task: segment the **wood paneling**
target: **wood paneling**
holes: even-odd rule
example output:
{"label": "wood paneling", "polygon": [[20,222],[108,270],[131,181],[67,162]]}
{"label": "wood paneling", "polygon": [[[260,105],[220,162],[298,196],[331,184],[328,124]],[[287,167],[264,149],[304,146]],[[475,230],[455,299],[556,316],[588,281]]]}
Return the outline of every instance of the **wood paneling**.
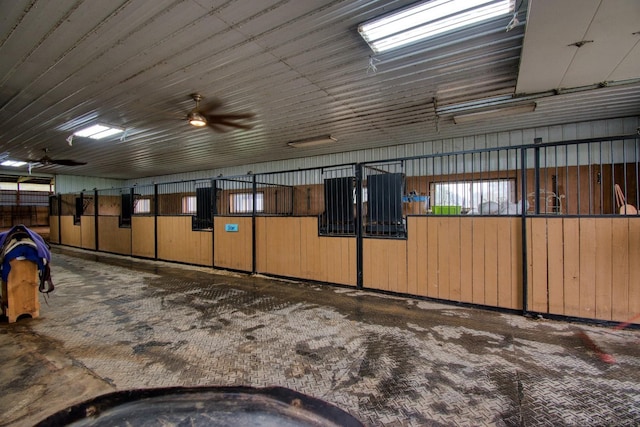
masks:
{"label": "wood paneling", "polygon": [[395,239],[382,239],[368,238],[363,240],[363,288],[385,290],[400,293],[407,293],[407,241]]}
{"label": "wood paneling", "polygon": [[81,216],[81,247],[87,249],[96,250],[95,241],[95,216]]}
{"label": "wood paneling", "polygon": [[[214,259],[213,266],[219,268],[226,268],[243,271],[251,272],[253,260],[252,249],[252,217],[231,216],[227,217],[217,216],[214,219],[214,233],[213,237],[214,245]],[[226,232],[224,227],[228,224],[237,224],[237,232]]]}
{"label": "wood paneling", "polygon": [[149,258],[155,257],[155,218],[152,216],[136,216],[132,216],[131,231],[132,240],[131,244],[131,248],[132,255]]}
{"label": "wood paneling", "polygon": [[99,250],[124,255],[131,255],[131,229],[119,227],[119,216],[98,216],[98,222]]}
{"label": "wood paneling", "polygon": [[[564,311],[559,311],[555,314],[565,314],[569,316],[580,316],[580,234],[579,219],[575,219],[567,220],[563,219],[563,252],[562,250],[564,272],[563,276],[564,280],[564,288],[563,292],[564,298]],[[552,275],[561,273],[553,270]],[[551,295],[555,293],[555,290],[550,290]],[[554,285],[559,286],[558,282],[553,282]]]}
{"label": "wood paneling", "polygon": [[58,216],[50,216],[49,219],[49,242],[56,243],[58,243],[60,234],[59,233],[58,220]]}
{"label": "wood paneling", "polygon": [[211,266],[213,262],[213,257],[212,252],[213,248],[212,237],[213,233],[210,231],[192,231],[192,216],[158,216],[158,258],[163,260],[180,262],[206,266]]}
{"label": "wood paneling", "polygon": [[257,271],[261,273],[306,279],[317,281],[349,285],[356,285],[356,246],[354,237],[327,237],[318,235],[318,221],[316,217],[256,217],[256,243]]}
{"label": "wood paneling", "polygon": [[62,239],[61,244],[77,247],[81,247],[81,229],[80,225],[74,225],[74,220],[73,216],[61,216],[60,225],[61,229],[60,231]]}
{"label": "wood paneling", "polygon": [[[364,286],[368,288],[513,309],[522,309],[521,217],[450,216],[409,216],[407,240],[367,238],[363,240]],[[626,321],[640,312],[640,222],[636,217],[617,216],[599,218],[535,217],[527,219],[528,310],[538,312],[611,321]],[[319,237],[317,217],[256,217],[257,271],[262,273],[324,282],[356,285],[356,237]],[[191,231],[191,216],[158,217],[160,239],[158,245],[160,259],[203,265],[212,265],[212,233]],[[216,266],[251,272],[251,217],[216,217],[214,227],[216,238]],[[61,216],[61,229],[57,230],[58,218],[50,217],[52,241],[56,242],[59,232],[65,245],[92,248],[93,217],[82,217],[82,226],[73,225],[73,216]],[[118,227],[118,216],[100,217],[100,250],[129,255],[132,230]],[[153,257],[153,217],[133,216],[134,255]],[[224,233],[225,223],[239,224],[239,233]]]}
{"label": "wood paneling", "polygon": [[[640,296],[640,266],[637,262],[640,257],[640,220],[626,217],[604,217],[600,218],[532,218],[528,220],[529,245],[528,260],[530,267],[530,276],[535,282],[529,284],[532,300],[529,308],[535,311],[609,321],[625,321],[640,312],[640,305],[637,301]],[[548,308],[543,305],[539,296],[546,291],[535,280],[545,275],[548,295]]]}
{"label": "wood paneling", "polygon": [[[407,281],[409,285],[408,293],[459,302],[468,302],[516,309],[521,308],[521,236],[520,218],[511,217],[448,217],[426,216],[408,218],[407,260]],[[372,261],[380,262],[372,256]]]}
{"label": "wood paneling", "polygon": [[[565,275],[565,270],[563,261],[564,257],[563,218],[546,218],[547,260],[548,267],[543,269],[549,272],[547,273],[548,299],[548,308],[549,312],[562,313],[565,299],[563,282]],[[544,245],[541,241],[539,245]],[[541,268],[545,263],[541,263]]]}
{"label": "wood paneling", "polygon": [[547,261],[548,257],[547,248],[547,240],[546,219],[535,218],[531,218],[527,220],[529,232],[529,237],[527,241],[529,258],[528,271],[528,300],[529,304],[528,309],[539,312],[547,312],[548,308],[548,284],[547,280],[548,274],[548,268]]}

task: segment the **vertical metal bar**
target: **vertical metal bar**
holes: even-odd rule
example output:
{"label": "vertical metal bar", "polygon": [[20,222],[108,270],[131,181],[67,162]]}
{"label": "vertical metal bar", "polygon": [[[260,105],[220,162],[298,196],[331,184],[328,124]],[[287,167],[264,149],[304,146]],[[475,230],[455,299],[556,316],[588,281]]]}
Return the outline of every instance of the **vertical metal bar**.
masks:
{"label": "vertical metal bar", "polygon": [[610,188],[612,192],[611,201],[613,203],[613,207],[614,207],[611,213],[615,213],[617,209],[615,208],[617,208],[615,200],[615,190],[614,192],[616,182],[615,177],[615,165],[613,147],[613,141],[609,141],[609,152],[611,168],[611,183]]}
{"label": "vertical metal bar", "polygon": [[[528,281],[527,252],[527,247],[526,210],[524,207],[524,196],[522,199],[521,225],[522,247],[521,245],[522,261],[522,309],[523,315],[527,315],[528,311]],[[526,194],[527,183],[526,178],[527,171],[526,168],[526,149],[521,148],[521,190],[523,194]]]}
{"label": "vertical metal bar", "polygon": [[99,249],[99,239],[98,226],[99,223],[98,208],[99,210],[98,192],[96,188],[94,191],[94,217],[95,249],[97,252]]}
{"label": "vertical metal bar", "polygon": [[362,195],[363,187],[363,174],[362,165],[359,163],[355,165],[356,189],[356,216],[355,221],[356,243],[356,289],[363,289],[363,242],[362,223],[363,201]]}
{"label": "vertical metal bar", "polygon": [[210,184],[211,188],[209,204],[210,202],[210,214],[211,220],[210,224],[211,228],[212,244],[212,268],[215,268],[215,226],[214,228],[215,220],[215,216],[217,212],[217,208],[216,204],[217,200],[217,179],[211,179]]}
{"label": "vertical metal bar", "polygon": [[569,185],[569,167],[568,150],[568,146],[564,144],[564,152],[565,174],[565,209],[567,214],[569,213],[570,199],[570,195],[571,193]]}
{"label": "vertical metal bar", "polygon": [[622,169],[624,184],[624,193],[625,197],[624,206],[624,214],[626,215],[627,214],[626,210],[628,202],[628,194],[629,196],[627,177],[627,171],[626,152],[625,148],[626,146],[624,138],[621,142],[622,144]]}
{"label": "vertical metal bar", "polygon": [[61,224],[62,204],[62,197],[61,193],[58,193],[57,201],[58,209],[58,244],[61,244],[61,234],[62,236],[61,228]]}
{"label": "vertical metal bar", "polygon": [[588,170],[588,189],[589,193],[588,198],[589,214],[595,213],[595,210],[593,206],[593,181],[592,172],[591,149],[591,144],[587,144],[587,148]]}
{"label": "vertical metal bar", "polygon": [[562,213],[562,205],[560,196],[559,192],[560,188],[557,177],[559,176],[558,157],[558,146],[555,146],[554,149],[555,173],[554,191],[556,195],[554,202],[555,209],[555,213],[558,214]]}
{"label": "vertical metal bar", "polygon": [[[540,153],[540,148],[535,146],[534,153],[534,199],[535,207],[534,211],[536,215],[540,215]],[[523,164],[523,170],[527,170],[526,169]]]}
{"label": "vertical metal bar", "polygon": [[158,259],[158,225],[159,203],[159,195],[158,184],[154,184],[154,259]]}
{"label": "vertical metal bar", "polygon": [[580,195],[581,187],[581,174],[580,172],[581,168],[579,148],[579,144],[575,144],[576,149],[576,153],[577,175],[577,213],[580,214],[582,213],[581,206],[581,199]]}
{"label": "vertical metal bar", "polygon": [[603,175],[602,171],[603,171],[602,148],[602,141],[598,142],[599,154],[599,176],[597,177],[597,181],[599,184],[599,203],[600,207],[599,210],[599,214],[603,214],[604,208],[603,204],[604,200],[604,188],[602,178],[603,180]]}
{"label": "vertical metal bar", "polygon": [[636,197],[634,205],[640,208],[640,187],[639,164],[638,147],[638,143],[640,140],[636,138],[634,141],[634,152],[635,174],[635,181],[634,179],[636,190]]}
{"label": "vertical metal bar", "polygon": [[256,175],[252,175],[252,195],[253,199],[252,208],[252,274],[257,274],[257,260],[256,241],[257,237],[256,228],[256,218],[257,186]]}

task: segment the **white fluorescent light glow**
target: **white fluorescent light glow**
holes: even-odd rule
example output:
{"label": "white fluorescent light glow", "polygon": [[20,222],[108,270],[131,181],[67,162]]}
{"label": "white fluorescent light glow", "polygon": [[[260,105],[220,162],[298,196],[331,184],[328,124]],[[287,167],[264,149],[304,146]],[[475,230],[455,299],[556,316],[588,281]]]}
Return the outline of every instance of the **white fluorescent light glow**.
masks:
{"label": "white fluorescent light glow", "polygon": [[515,5],[515,0],[431,0],[392,13],[361,24],[358,28],[359,32],[375,53],[379,53],[423,40],[437,35],[446,32],[496,17],[513,13]]}
{"label": "white fluorescent light glow", "polygon": [[297,141],[289,142],[288,145],[292,147],[299,148],[309,147],[323,145],[337,142],[337,138],[335,138],[330,135],[313,138]]}
{"label": "white fluorescent light glow", "polygon": [[73,134],[80,137],[86,137],[94,139],[100,139],[117,134],[122,133],[123,129],[115,127],[98,124],[77,131]]}
{"label": "white fluorescent light glow", "polygon": [[471,113],[455,115],[453,118],[455,124],[461,124],[475,122],[495,118],[499,118],[506,116],[531,112],[535,111],[536,107],[536,103],[528,103],[530,104],[517,105]]}
{"label": "white fluorescent light glow", "polygon": [[2,166],[19,167],[25,165],[27,162],[22,161],[6,160],[1,163],[0,164]]}

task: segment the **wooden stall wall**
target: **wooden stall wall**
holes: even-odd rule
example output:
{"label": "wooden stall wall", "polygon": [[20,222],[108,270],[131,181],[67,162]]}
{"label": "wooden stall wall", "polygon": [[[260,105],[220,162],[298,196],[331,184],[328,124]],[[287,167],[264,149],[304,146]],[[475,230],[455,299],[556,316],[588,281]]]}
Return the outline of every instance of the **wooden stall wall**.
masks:
{"label": "wooden stall wall", "polygon": [[212,266],[213,260],[213,244],[212,239],[213,233],[210,231],[192,231],[192,216],[181,215],[179,216],[160,216],[157,218],[158,224],[157,237],[158,235],[158,259],[169,261],[173,261],[197,265]]}
{"label": "wooden stall wall", "polygon": [[637,218],[622,216],[602,218],[527,218],[528,244],[528,258],[529,310],[537,312],[610,321],[626,321],[640,312],[640,222]]}
{"label": "wooden stall wall", "polygon": [[120,219],[119,216],[98,216],[98,238],[99,250],[102,251],[124,255],[131,255],[131,228],[120,227],[119,224]]}
{"label": "wooden stall wall", "polygon": [[356,282],[356,242],[355,237],[330,237],[318,235],[318,217],[256,217],[256,224],[256,270],[261,273],[355,286]]}
{"label": "wooden stall wall", "polygon": [[74,225],[74,217],[67,215],[63,215],[60,222],[61,244],[71,246],[77,247],[81,247],[82,243],[81,236],[81,225]]}
{"label": "wooden stall wall", "polygon": [[516,217],[463,217],[409,216],[408,221],[406,292],[410,294],[460,302],[514,309],[522,309],[522,292],[521,219]]}
{"label": "wooden stall wall", "polygon": [[[214,244],[214,257],[213,266],[217,268],[225,268],[242,271],[251,272],[253,267],[252,218],[244,216],[216,216],[214,219],[214,232],[213,236]],[[234,225],[237,227],[231,227],[234,231],[228,231],[225,229],[227,225]]]}
{"label": "wooden stall wall", "polygon": [[58,217],[57,215],[53,216],[53,215],[49,217],[49,225],[50,229],[49,233],[49,237],[48,241],[52,243],[59,243],[60,239],[59,241],[60,236],[58,224]]}
{"label": "wooden stall wall", "polygon": [[305,216],[317,216],[324,212],[325,207],[324,204],[324,186],[321,184],[313,184],[309,185],[299,185],[295,187],[294,198],[294,215]]}
{"label": "wooden stall wall", "polygon": [[363,241],[363,287],[367,289],[374,289],[390,291],[400,293],[407,293],[407,240],[365,238]]}
{"label": "wooden stall wall", "polygon": [[95,216],[82,216],[80,225],[81,231],[81,247],[86,249],[96,250],[95,229]]}
{"label": "wooden stall wall", "polygon": [[[107,195],[98,195],[98,209],[99,215],[111,216],[120,215],[121,213],[121,196]],[[93,211],[94,203],[93,202],[87,207]]]}
{"label": "wooden stall wall", "polygon": [[131,252],[133,256],[136,256],[148,258],[155,258],[155,216],[132,216],[131,231],[132,240],[131,243]]}

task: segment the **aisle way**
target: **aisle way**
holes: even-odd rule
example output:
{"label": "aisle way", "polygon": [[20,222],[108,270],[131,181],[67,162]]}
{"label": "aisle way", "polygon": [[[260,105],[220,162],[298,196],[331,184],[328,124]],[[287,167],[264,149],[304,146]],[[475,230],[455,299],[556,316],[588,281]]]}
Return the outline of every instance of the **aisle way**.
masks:
{"label": "aisle way", "polygon": [[[0,391],[0,425],[28,426],[63,407],[109,391],[142,387],[214,385],[283,386],[336,404],[370,426],[488,425],[526,426],[640,425],[640,332],[525,318],[521,316],[388,296],[346,288],[272,280],[165,263],[136,260],[57,247],[53,249],[53,277],[58,288],[41,309],[41,318],[22,320],[15,324],[0,323]],[[576,334],[581,330],[616,359],[616,364],[603,363]]]}

